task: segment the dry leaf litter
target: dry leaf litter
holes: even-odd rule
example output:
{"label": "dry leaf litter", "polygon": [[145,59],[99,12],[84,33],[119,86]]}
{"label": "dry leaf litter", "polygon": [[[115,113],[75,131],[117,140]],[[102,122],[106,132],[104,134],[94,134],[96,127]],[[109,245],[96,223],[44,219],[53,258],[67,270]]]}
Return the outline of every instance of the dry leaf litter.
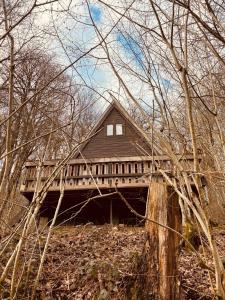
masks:
{"label": "dry leaf litter", "polygon": [[[121,225],[112,227],[107,225],[101,226],[87,225],[89,226],[60,227],[53,231],[38,288],[36,299],[49,300],[58,299],[95,300],[139,300],[131,296],[131,293],[134,282],[138,276],[145,276],[138,273],[138,265],[146,238],[144,229],[140,227],[128,227]],[[179,260],[179,273],[181,285],[185,299],[195,300],[200,299],[213,299],[212,286],[214,282],[214,277],[210,279],[208,270],[202,267],[195,255],[190,249],[182,248]],[[40,260],[40,255],[43,250],[46,234],[44,234],[37,239],[33,234],[29,239],[23,252],[21,263],[21,268],[24,267],[29,270],[29,274],[22,278],[18,299],[29,299],[32,289],[32,282],[37,270],[38,263]],[[220,250],[220,255],[225,257],[225,229],[214,229],[214,235]],[[199,250],[205,253],[206,260],[209,265],[212,265],[212,261],[208,253],[207,246]],[[3,295],[3,299],[8,299],[7,284]],[[10,254],[10,248],[4,259],[6,261]],[[10,275],[8,281],[10,284]]]}

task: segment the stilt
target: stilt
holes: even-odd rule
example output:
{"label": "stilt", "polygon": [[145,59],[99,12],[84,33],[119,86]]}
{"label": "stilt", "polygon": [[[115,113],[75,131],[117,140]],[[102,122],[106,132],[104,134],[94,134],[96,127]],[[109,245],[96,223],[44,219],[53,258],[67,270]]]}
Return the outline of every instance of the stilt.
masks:
{"label": "stilt", "polygon": [[110,225],[113,225],[113,211],[112,202],[113,202],[111,198],[110,201]]}
{"label": "stilt", "polygon": [[40,217],[39,224],[39,229],[42,230],[47,228],[48,224],[48,217]]}

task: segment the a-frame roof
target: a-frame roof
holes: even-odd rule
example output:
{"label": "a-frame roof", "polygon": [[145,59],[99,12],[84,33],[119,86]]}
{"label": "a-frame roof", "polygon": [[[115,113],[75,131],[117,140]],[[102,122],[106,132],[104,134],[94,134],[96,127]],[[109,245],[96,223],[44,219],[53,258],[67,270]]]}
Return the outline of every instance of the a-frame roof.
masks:
{"label": "a-frame roof", "polygon": [[[119,102],[115,100],[112,100],[112,101],[100,119],[91,131],[88,136],[88,137],[92,137],[80,147],[79,151],[75,156],[76,159],[80,154],[81,153],[83,153],[86,147],[94,137],[93,135],[97,132],[100,131],[105,121],[115,109],[119,112],[129,125],[140,138],[145,141],[146,145],[148,145],[150,149],[149,142],[149,140],[145,133],[135,121],[127,112]],[[152,153],[147,153],[150,154]]]}

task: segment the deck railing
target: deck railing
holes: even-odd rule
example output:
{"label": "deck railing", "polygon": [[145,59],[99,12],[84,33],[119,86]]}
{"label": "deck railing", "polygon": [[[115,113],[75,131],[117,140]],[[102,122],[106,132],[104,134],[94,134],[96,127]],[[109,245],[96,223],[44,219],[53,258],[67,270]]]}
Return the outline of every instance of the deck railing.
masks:
{"label": "deck railing", "polygon": [[[108,188],[116,186],[119,187],[143,187],[148,186],[151,176],[157,173],[158,167],[169,173],[173,173],[175,170],[171,161],[168,157],[162,156],[153,158],[148,156],[146,157],[120,157],[96,159],[89,160],[77,159],[71,160],[63,167],[61,175],[57,176],[52,183],[49,190],[57,191],[60,187],[60,177],[66,189],[70,190],[83,189],[92,189],[97,187],[102,188]],[[22,186],[21,184],[21,192],[31,192],[35,189],[37,174],[37,162],[28,162],[25,167]],[[50,161],[43,164],[41,175],[41,182],[44,183],[49,178],[56,167],[58,162],[56,161]],[[189,168],[193,161],[192,156],[186,157],[182,159],[182,164]]]}

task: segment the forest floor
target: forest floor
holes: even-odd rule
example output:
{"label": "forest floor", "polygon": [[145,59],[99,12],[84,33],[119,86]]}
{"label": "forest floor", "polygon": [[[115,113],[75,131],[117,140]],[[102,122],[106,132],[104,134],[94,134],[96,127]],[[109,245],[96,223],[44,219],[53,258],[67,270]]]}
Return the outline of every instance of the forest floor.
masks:
{"label": "forest floor", "polygon": [[[140,227],[128,227],[121,225],[112,227],[108,225],[100,226],[89,225],[83,226],[60,227],[53,231],[38,288],[36,299],[49,300],[58,299],[95,300],[137,300],[141,299],[137,295],[133,287],[138,278],[145,276],[138,271],[141,260],[143,248],[146,238],[144,229]],[[179,259],[179,278],[180,284],[186,299],[194,300],[197,299],[214,299],[209,276],[208,270],[202,268],[194,253],[184,247],[181,251]],[[44,247],[44,234],[42,239],[39,235],[39,241],[35,243],[35,236],[31,236],[28,242],[28,248],[24,250],[24,256],[29,264],[29,275],[26,279],[26,284],[23,279],[19,299],[28,299],[32,289],[32,274],[36,274],[37,270],[37,264],[40,258],[40,254]],[[221,255],[225,255],[225,228],[214,228],[214,235],[220,250]],[[210,257],[207,257],[207,249],[200,249],[201,252],[206,251],[205,254],[209,263],[211,263]],[[30,256],[29,260],[27,256],[28,252]]]}

